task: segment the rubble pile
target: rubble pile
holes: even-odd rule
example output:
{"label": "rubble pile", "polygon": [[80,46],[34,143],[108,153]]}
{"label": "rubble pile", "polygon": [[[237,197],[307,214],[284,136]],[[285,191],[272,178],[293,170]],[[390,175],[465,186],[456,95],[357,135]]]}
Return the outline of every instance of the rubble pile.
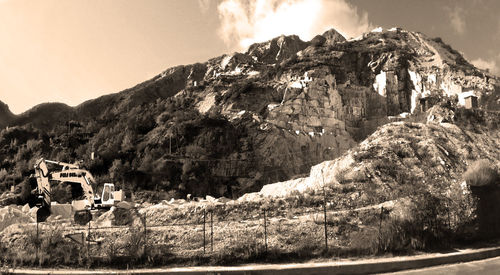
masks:
{"label": "rubble pile", "polygon": [[[18,195],[15,194],[11,192],[5,192],[1,194],[0,195],[0,207],[2,206],[9,205],[17,203],[18,199]],[[1,106],[1,101],[0,104]]]}
{"label": "rubble pile", "polygon": [[129,203],[122,201],[116,207],[114,206],[109,210],[102,214],[93,221],[93,223],[100,227],[117,226],[124,226],[128,225],[133,226],[139,225],[142,223],[141,218],[137,210],[138,209],[133,208]]}
{"label": "rubble pile", "polygon": [[31,223],[35,221],[33,217],[30,214],[30,207],[23,207],[10,205],[0,209],[0,232],[1,232],[10,225],[20,223]]}
{"label": "rubble pile", "polygon": [[196,201],[188,201],[181,199],[176,200],[172,199],[169,201],[164,200],[158,204],[153,205],[145,203],[139,211],[140,215],[146,219],[148,225],[163,225],[185,223],[186,221],[191,222],[200,222],[203,216],[203,211],[212,209],[217,206],[222,206],[226,204],[234,204],[234,201],[224,197],[216,198],[210,196],[206,196],[205,199],[199,199]]}

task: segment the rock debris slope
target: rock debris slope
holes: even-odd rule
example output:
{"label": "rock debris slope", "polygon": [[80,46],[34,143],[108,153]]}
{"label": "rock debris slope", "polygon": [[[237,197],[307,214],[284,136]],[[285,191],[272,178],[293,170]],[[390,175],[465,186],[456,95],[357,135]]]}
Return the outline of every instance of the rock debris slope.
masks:
{"label": "rock debris slope", "polygon": [[[288,181],[265,185],[260,192],[246,194],[239,199],[240,201],[257,200],[267,197],[285,197],[300,193],[319,191],[324,186],[350,186],[352,192],[345,195],[355,200],[360,205],[369,205],[397,199],[413,194],[419,187],[431,192],[443,192],[452,186],[463,182],[463,174],[471,163],[478,159],[486,159],[500,167],[500,113],[480,111],[460,111],[456,115],[451,109],[436,107],[431,113],[451,114],[458,121],[454,123],[446,122],[438,122],[434,119],[424,123],[405,122],[401,121],[384,125],[357,146],[336,159],[312,166],[309,176]],[[438,121],[443,121],[442,117],[436,117]],[[483,121],[478,124],[478,118]]]}

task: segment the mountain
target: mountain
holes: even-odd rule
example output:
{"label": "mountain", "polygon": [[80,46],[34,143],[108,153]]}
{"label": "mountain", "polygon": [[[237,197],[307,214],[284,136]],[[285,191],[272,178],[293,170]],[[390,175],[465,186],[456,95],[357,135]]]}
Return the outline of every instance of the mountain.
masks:
{"label": "mountain", "polygon": [[[281,36],[265,42],[251,45],[245,53],[226,54],[201,63],[170,68],[151,79],[124,91],[87,101],[74,108],[58,104],[37,106],[8,124],[18,128],[0,133],[0,144],[11,144],[16,136],[9,131],[21,131],[25,137],[37,137],[28,149],[16,149],[6,146],[0,154],[4,159],[0,168],[18,172],[12,180],[21,182],[24,167],[13,160],[12,153],[32,159],[39,156],[69,161],[81,158],[98,178],[119,183],[126,188],[169,192],[169,196],[194,195],[236,196],[258,190],[266,184],[298,177],[308,172],[311,166],[338,157],[373,133],[380,126],[392,121],[415,120],[426,116],[429,108],[442,102],[463,105],[465,96],[475,95],[478,99],[478,106],[485,110],[500,110],[500,83],[497,77],[476,68],[439,38],[431,39],[420,33],[395,28],[388,30],[376,29],[355,39],[347,40],[334,29],[305,42],[297,36]],[[97,159],[90,160],[91,152],[95,152]]]}
{"label": "mountain", "polygon": [[19,115],[12,120],[10,124],[17,125],[24,125],[30,123],[35,127],[44,130],[49,130],[60,124],[65,124],[69,120],[75,118],[75,110],[71,107],[65,104],[61,103],[43,103],[38,105]]}
{"label": "mountain", "polygon": [[10,110],[7,104],[6,104],[1,101],[0,102],[0,129],[5,127],[6,126],[13,120],[15,116]]}

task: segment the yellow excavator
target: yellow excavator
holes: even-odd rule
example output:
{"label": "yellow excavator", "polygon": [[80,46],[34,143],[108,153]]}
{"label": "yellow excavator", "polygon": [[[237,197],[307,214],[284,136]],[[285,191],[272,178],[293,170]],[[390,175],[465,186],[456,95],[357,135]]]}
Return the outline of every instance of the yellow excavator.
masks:
{"label": "yellow excavator", "polygon": [[[82,225],[88,223],[92,218],[90,210],[105,208],[109,208],[119,202],[124,200],[125,197],[123,191],[115,191],[115,187],[113,183],[105,183],[103,189],[101,197],[95,197],[92,185],[95,185],[95,180],[90,172],[80,167],[78,163],[73,164],[48,160],[41,158],[34,164],[35,172],[35,176],[37,184],[37,221],[43,222],[49,217],[51,213],[50,209],[52,201],[51,183],[62,183],[71,184],[72,189],[77,189],[76,193],[83,199],[72,201],[72,208],[75,213],[74,218],[75,222]],[[47,164],[55,165],[62,168],[55,171],[50,171]]]}

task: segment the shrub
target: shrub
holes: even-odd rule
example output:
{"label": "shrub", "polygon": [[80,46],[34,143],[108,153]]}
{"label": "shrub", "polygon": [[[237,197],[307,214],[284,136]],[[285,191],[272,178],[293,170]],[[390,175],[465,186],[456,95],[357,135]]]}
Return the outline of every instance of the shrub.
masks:
{"label": "shrub", "polygon": [[216,251],[212,260],[215,264],[233,264],[239,262],[243,262],[254,261],[261,258],[265,255],[265,251],[260,242],[251,234],[243,234],[232,240],[223,250]]}
{"label": "shrub", "polygon": [[125,243],[125,249],[127,256],[131,257],[132,259],[139,260],[143,258],[145,254],[144,247],[145,249],[145,234],[144,230],[143,230],[136,228],[129,228],[130,231],[126,238]]}
{"label": "shrub", "polygon": [[447,211],[443,201],[439,198],[429,193],[425,193],[412,198],[412,204],[409,210],[412,215],[406,219],[394,217],[390,217],[381,223],[379,250],[384,251],[399,252],[403,251],[422,250],[441,248],[448,248],[453,237],[449,228],[449,224],[444,215]]}
{"label": "shrub", "polygon": [[120,259],[119,254],[120,249],[122,249],[122,248],[119,243],[114,241],[110,241],[108,245],[104,247],[104,254],[108,263],[115,263]]}
{"label": "shrub", "polygon": [[343,184],[348,182],[348,181],[346,177],[347,171],[348,173],[347,169],[337,169],[337,170],[335,174],[335,179],[336,179],[338,183]]}
{"label": "shrub", "polygon": [[64,238],[61,229],[55,229],[47,232],[42,236],[40,246],[40,263],[43,265],[63,265],[61,264],[69,265],[78,263],[78,260],[83,257],[83,253],[78,246]]}
{"label": "shrub", "polygon": [[310,234],[301,235],[301,237],[298,241],[295,248],[295,252],[298,258],[309,258],[316,254],[320,253],[324,248],[322,240],[318,238],[309,232],[308,233]]}
{"label": "shrub", "polygon": [[471,186],[482,186],[495,184],[500,182],[500,175],[497,170],[493,167],[489,161],[485,159],[480,159],[482,160],[475,161],[467,170],[464,175],[465,181]]}
{"label": "shrub", "polygon": [[376,228],[372,227],[363,228],[359,231],[352,232],[349,236],[350,240],[350,245],[351,253],[354,253],[358,255],[375,254],[378,252],[378,241],[379,233]]}

